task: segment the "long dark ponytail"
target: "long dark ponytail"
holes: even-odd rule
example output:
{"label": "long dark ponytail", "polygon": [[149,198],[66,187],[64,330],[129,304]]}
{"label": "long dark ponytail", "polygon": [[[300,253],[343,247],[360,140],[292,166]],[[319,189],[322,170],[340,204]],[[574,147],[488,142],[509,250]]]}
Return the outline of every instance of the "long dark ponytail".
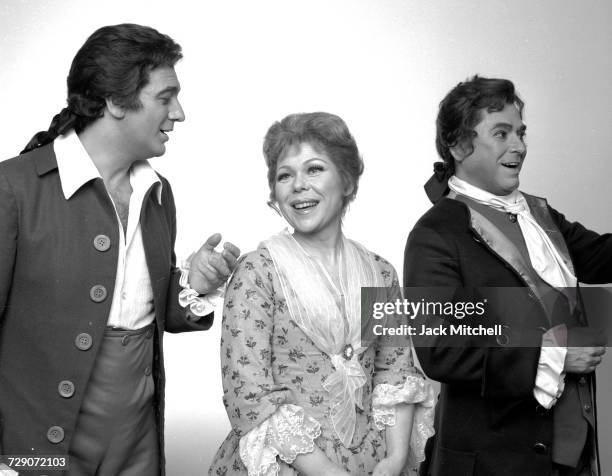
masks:
{"label": "long dark ponytail", "polygon": [[173,67],[182,56],[181,47],[168,36],[160,33],[152,28],[134,24],[121,24],[100,28],[89,37],[77,53],[73,60],[67,80],[68,97],[67,106],[54,116],[47,131],[42,131],[35,134],[25,147],[21,154],[50,143],[58,137],[73,129],[78,133],[103,115],[107,98],[113,99],[115,103],[129,109],[135,110],[141,107],[138,97],[141,90],[148,83],[149,73],[152,69],[163,66]]}

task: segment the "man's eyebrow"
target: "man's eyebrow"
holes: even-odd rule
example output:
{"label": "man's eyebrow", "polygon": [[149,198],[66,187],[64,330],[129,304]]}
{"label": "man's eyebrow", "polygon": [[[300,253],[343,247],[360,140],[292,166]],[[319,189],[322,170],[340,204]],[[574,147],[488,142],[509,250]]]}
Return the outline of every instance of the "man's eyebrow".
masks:
{"label": "man's eyebrow", "polygon": [[[513,129],[513,125],[509,123],[501,122],[494,124],[489,130],[493,130],[497,128],[503,128],[501,129],[511,130]],[[516,130],[524,131],[528,128],[525,124],[521,124],[521,126]]]}
{"label": "man's eyebrow", "polygon": [[180,90],[180,87],[176,86],[168,86],[156,94],[156,96],[160,96],[169,93],[174,94],[178,94]]}

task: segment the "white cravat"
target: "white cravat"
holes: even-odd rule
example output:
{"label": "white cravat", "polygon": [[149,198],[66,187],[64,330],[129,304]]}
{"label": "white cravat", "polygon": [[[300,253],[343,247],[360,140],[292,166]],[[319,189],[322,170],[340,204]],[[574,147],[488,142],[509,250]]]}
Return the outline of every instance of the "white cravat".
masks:
{"label": "white cravat", "polygon": [[522,193],[517,190],[506,196],[497,196],[476,187],[453,175],[448,182],[449,188],[458,194],[466,196],[474,201],[505,212],[515,214],[518,219],[518,223],[525,240],[532,267],[541,278],[550,285],[556,288],[568,288],[576,286],[577,280],[564,262],[560,254],[546,233],[532,216],[527,202]]}

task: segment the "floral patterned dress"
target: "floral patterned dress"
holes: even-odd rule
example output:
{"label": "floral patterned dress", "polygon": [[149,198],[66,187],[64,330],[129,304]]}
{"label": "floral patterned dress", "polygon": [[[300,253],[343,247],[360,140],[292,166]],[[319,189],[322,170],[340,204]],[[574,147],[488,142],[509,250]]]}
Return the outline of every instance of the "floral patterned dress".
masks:
{"label": "floral patterned dress", "polygon": [[[375,465],[386,455],[385,426],[394,424],[394,406],[400,403],[412,403],[416,405],[411,441],[411,454],[404,474],[411,474],[422,457],[425,442],[433,433],[434,392],[413,363],[410,341],[403,347],[384,347],[378,339],[362,344],[366,349],[358,356],[367,380],[363,388],[362,409],[356,407],[356,425],[351,444],[347,447],[338,439],[331,425],[329,396],[323,385],[326,379],[334,370],[330,357],[315,346],[313,342],[291,318],[273,262],[267,249],[261,246],[258,250],[243,256],[228,286],[225,299],[222,326],[221,353],[224,402],[232,429],[214,458],[208,475],[299,475],[291,465],[297,455],[311,452],[316,444],[334,462],[352,475],[370,475]],[[396,272],[388,262],[376,255],[372,255],[376,267],[387,287],[399,288]]]}

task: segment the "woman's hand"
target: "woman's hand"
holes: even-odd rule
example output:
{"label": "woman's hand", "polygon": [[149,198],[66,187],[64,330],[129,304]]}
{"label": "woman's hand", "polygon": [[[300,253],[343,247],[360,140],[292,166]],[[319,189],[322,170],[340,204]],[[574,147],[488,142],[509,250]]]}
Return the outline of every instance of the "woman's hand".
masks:
{"label": "woman's hand", "polygon": [[293,467],[306,476],[351,476],[350,474],[329,459],[321,449],[315,446],[312,452],[298,455],[292,464]]}
{"label": "woman's hand", "polygon": [[404,458],[394,458],[392,454],[379,461],[372,472],[372,476],[396,476],[400,475],[404,465]]}

